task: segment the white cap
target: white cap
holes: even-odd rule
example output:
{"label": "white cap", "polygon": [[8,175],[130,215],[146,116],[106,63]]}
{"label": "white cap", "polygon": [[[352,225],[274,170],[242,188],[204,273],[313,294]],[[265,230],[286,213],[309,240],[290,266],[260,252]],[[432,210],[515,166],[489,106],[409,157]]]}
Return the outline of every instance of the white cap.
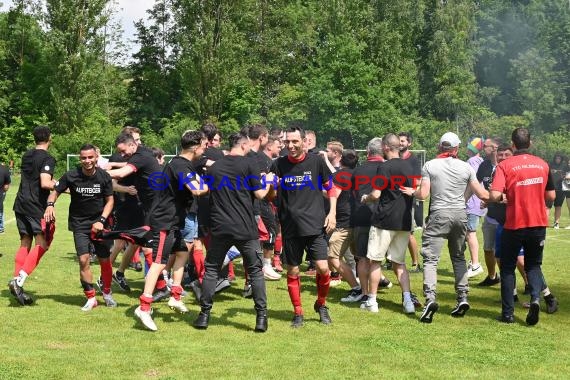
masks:
{"label": "white cap", "polygon": [[450,147],[458,147],[461,142],[459,138],[455,133],[451,132],[446,132],[440,139],[439,145],[444,145]]}

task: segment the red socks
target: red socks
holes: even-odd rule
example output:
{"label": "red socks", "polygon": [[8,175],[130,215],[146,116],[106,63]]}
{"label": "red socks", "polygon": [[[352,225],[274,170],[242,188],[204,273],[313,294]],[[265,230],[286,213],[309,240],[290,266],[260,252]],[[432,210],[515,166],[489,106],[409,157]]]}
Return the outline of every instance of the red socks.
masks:
{"label": "red socks", "polygon": [[204,258],[203,250],[201,249],[193,249],[193,251],[192,255],[195,267],[195,271],[199,281],[201,284],[203,279],[205,271]]}
{"label": "red socks", "polygon": [[109,259],[104,259],[106,260],[100,260],[101,274],[101,276],[103,284],[103,293],[108,294],[110,293],[111,289],[112,276],[113,268],[112,270],[112,265]]}
{"label": "red socks", "polygon": [[276,254],[280,254],[282,249],[282,235],[280,234],[278,234],[275,241],[274,249],[274,253]]}
{"label": "red socks", "polygon": [[[228,265],[228,277],[231,278],[235,278],[235,275],[233,262],[230,262]],[[247,272],[244,267],[244,274],[246,279],[248,278],[247,276]]]}
{"label": "red socks", "polygon": [[175,286],[172,286],[171,289],[171,295],[175,300],[179,301],[181,297],[182,291],[183,290],[181,286],[179,285]]}
{"label": "red socks", "polygon": [[95,297],[96,293],[97,292],[93,289],[89,289],[91,290],[85,290],[84,293],[88,300],[89,299]]}
{"label": "red socks", "polygon": [[140,247],[138,247],[135,251],[131,259],[132,264],[133,263],[137,263],[140,262]]}
{"label": "red socks", "polygon": [[26,258],[22,268],[21,269],[29,275],[30,275],[37,266],[39,262],[45,253],[47,251],[40,246],[41,245],[37,245],[32,248]]}
{"label": "red socks", "polygon": [[287,275],[287,285],[290,298],[292,303],[294,307],[294,313],[298,315],[303,315],[303,311],[301,305],[300,282],[299,276]]}
{"label": "red socks", "polygon": [[325,305],[330,286],[330,273],[325,274],[321,274],[317,273],[316,275],[317,293],[317,302],[319,306]]}
{"label": "red socks", "polygon": [[152,297],[148,297],[143,294],[139,297],[140,302],[140,306],[141,310],[145,312],[149,312],[151,308],[151,303],[153,302],[153,298]]}
{"label": "red socks", "polygon": [[161,274],[158,279],[155,286],[156,289],[165,289],[167,286],[167,284],[162,274]]}
{"label": "red socks", "polygon": [[20,247],[17,252],[15,258],[14,277],[16,277],[19,275],[19,271],[23,268],[26,258],[28,254],[28,249],[25,247]]}

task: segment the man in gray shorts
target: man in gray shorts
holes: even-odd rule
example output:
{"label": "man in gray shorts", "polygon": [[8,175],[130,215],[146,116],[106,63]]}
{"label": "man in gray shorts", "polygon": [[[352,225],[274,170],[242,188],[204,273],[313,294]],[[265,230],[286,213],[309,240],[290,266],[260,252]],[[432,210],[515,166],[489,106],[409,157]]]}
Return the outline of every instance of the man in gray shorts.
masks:
{"label": "man in gray shorts", "polygon": [[490,194],[478,182],[474,171],[469,164],[456,158],[460,141],[459,137],[455,133],[447,132],[441,138],[439,144],[439,155],[434,159],[426,162],[422,170],[422,177],[418,190],[411,188],[405,188],[404,192],[417,198],[423,200],[430,196],[430,204],[427,222],[424,227],[422,239],[422,253],[424,264],[424,294],[426,298],[426,303],[419,321],[431,324],[433,316],[439,307],[436,301],[437,267],[444,241],[448,239],[448,246],[455,276],[455,288],[457,295],[457,304],[450,314],[455,317],[463,317],[470,307],[467,301],[468,286],[467,267],[462,247],[465,241],[467,228],[466,199],[473,193],[486,202]]}

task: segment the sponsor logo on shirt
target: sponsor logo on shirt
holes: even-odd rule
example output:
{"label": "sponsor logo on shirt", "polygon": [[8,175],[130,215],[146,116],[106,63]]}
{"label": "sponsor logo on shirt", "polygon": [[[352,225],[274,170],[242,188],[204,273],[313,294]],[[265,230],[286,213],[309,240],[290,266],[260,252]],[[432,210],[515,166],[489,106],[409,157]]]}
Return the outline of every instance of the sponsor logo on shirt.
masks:
{"label": "sponsor logo on shirt", "polygon": [[516,184],[516,186],[526,186],[538,184],[542,184],[544,180],[543,177],[537,177],[535,178],[530,178],[520,181],[519,180]]}
{"label": "sponsor logo on shirt", "polygon": [[77,191],[75,192],[84,196],[89,196],[102,193],[101,192],[101,190],[100,185],[96,184],[92,187],[76,187],[75,191]]}

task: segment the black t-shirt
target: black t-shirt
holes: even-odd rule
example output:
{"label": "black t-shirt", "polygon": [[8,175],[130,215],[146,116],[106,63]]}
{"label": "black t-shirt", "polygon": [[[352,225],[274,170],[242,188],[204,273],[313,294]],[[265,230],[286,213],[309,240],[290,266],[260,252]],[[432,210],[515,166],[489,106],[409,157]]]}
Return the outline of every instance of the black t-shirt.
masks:
{"label": "black t-shirt", "polygon": [[[128,214],[129,210],[140,207],[140,201],[137,195],[131,195],[127,193],[118,192],[114,192],[114,210]],[[134,186],[135,182],[135,175],[130,175],[117,181],[118,184],[126,187],[130,186]],[[114,153],[109,159],[109,162],[127,162],[127,159],[118,153]]]}
{"label": "black t-shirt", "polygon": [[44,173],[49,174],[51,178],[54,172],[56,161],[46,150],[40,149],[33,149],[26,152],[22,157],[21,172],[21,181],[14,205],[13,211],[35,218],[42,218],[44,213],[48,196],[50,191],[41,188],[40,174]]}
{"label": "black t-shirt", "polygon": [[194,198],[186,186],[188,179],[195,175],[196,170],[190,161],[185,158],[180,156],[176,156],[166,165],[163,171],[164,177],[168,181],[168,185],[165,189],[157,191],[149,216],[150,225],[153,230],[183,229],[186,215],[187,207],[191,207]]}
{"label": "black t-shirt", "polygon": [[351,228],[351,210],[353,206],[352,203],[351,190],[349,184],[351,184],[353,169],[339,169],[339,171],[335,172],[333,176],[335,185],[342,189],[343,189],[337,199],[336,216],[336,227],[341,228]]}
{"label": "black t-shirt", "polygon": [[152,183],[153,174],[163,172],[158,162],[149,149],[139,146],[134,154],[128,158],[127,165],[131,166],[135,171],[130,175],[134,177],[134,185],[137,189],[138,197],[144,209],[148,211],[152,205],[153,200],[156,193],[156,189],[153,189],[149,183],[149,176]]}
{"label": "black t-shirt", "polygon": [[69,208],[68,227],[70,231],[79,232],[90,232],[92,224],[98,221],[104,208],[106,202],[105,198],[113,195],[112,180],[109,174],[101,169],[97,168],[94,175],[88,176],[83,173],[81,168],[76,168],[65,173],[56,184],[55,189],[60,194],[69,189],[71,200]]}
{"label": "black t-shirt", "polygon": [[10,171],[9,170],[5,165],[0,165],[0,192],[4,191],[2,190],[3,186],[11,183]]}
{"label": "black t-shirt", "polygon": [[[269,168],[267,166],[266,161],[263,157],[268,157],[263,153],[258,152],[250,150],[246,156],[248,158],[251,160],[256,170],[259,170],[259,173],[268,173]],[[260,200],[254,198],[253,203],[254,215],[260,215],[261,213],[260,204]]]}
{"label": "black t-shirt", "polygon": [[323,186],[328,188],[332,174],[321,155],[307,154],[301,162],[295,163],[291,162],[288,157],[281,157],[274,161],[271,171],[281,179],[278,190],[279,206],[279,217],[281,224],[283,237],[287,238],[317,235],[322,234],[325,218],[325,211],[322,192]]}
{"label": "black t-shirt", "polygon": [[412,153],[413,152],[407,151],[410,154],[407,154],[403,157],[401,158],[407,161],[411,167],[414,176],[415,175],[421,175],[421,163],[417,156]]}
{"label": "black t-shirt", "polygon": [[[199,160],[197,169],[201,175],[209,175],[208,168],[206,168],[206,162],[209,160],[216,161],[224,157],[224,154],[222,150],[213,147],[209,147],[205,149],[203,154]],[[211,225],[210,216],[209,194],[206,195],[199,197],[197,202],[198,210],[198,221],[200,225],[207,227]]]}
{"label": "black t-shirt", "polygon": [[[414,173],[408,161],[398,158],[394,158],[387,161],[382,165],[378,167],[377,175],[383,180],[375,181],[377,185],[382,187],[379,201],[372,217],[372,225],[384,230],[397,231],[410,231],[412,226],[412,211],[413,198],[402,193],[397,181],[401,180],[406,187],[412,187],[412,182],[411,177]],[[386,178],[384,183],[381,182]]]}
{"label": "black t-shirt", "polygon": [[489,190],[491,184],[495,166],[494,166],[490,160],[485,159],[480,165],[477,171],[476,175],[479,182],[483,183],[484,189]]}
{"label": "black t-shirt", "polygon": [[238,240],[249,240],[258,239],[258,232],[257,225],[253,211],[253,190],[261,188],[260,173],[258,168],[250,158],[242,156],[227,155],[213,164],[208,171],[213,180],[210,190],[210,202],[211,230],[212,236],[225,236]]}
{"label": "black t-shirt", "polygon": [[[354,169],[351,181],[352,197],[353,198],[351,216],[351,226],[356,227],[367,227],[371,226],[371,220],[373,211],[376,207],[376,203],[372,203],[362,204],[360,201],[363,195],[371,193],[373,189],[370,181],[376,174],[383,161],[366,161],[366,162]],[[367,183],[360,181],[357,183],[357,178],[363,178],[365,177],[369,179]]]}

